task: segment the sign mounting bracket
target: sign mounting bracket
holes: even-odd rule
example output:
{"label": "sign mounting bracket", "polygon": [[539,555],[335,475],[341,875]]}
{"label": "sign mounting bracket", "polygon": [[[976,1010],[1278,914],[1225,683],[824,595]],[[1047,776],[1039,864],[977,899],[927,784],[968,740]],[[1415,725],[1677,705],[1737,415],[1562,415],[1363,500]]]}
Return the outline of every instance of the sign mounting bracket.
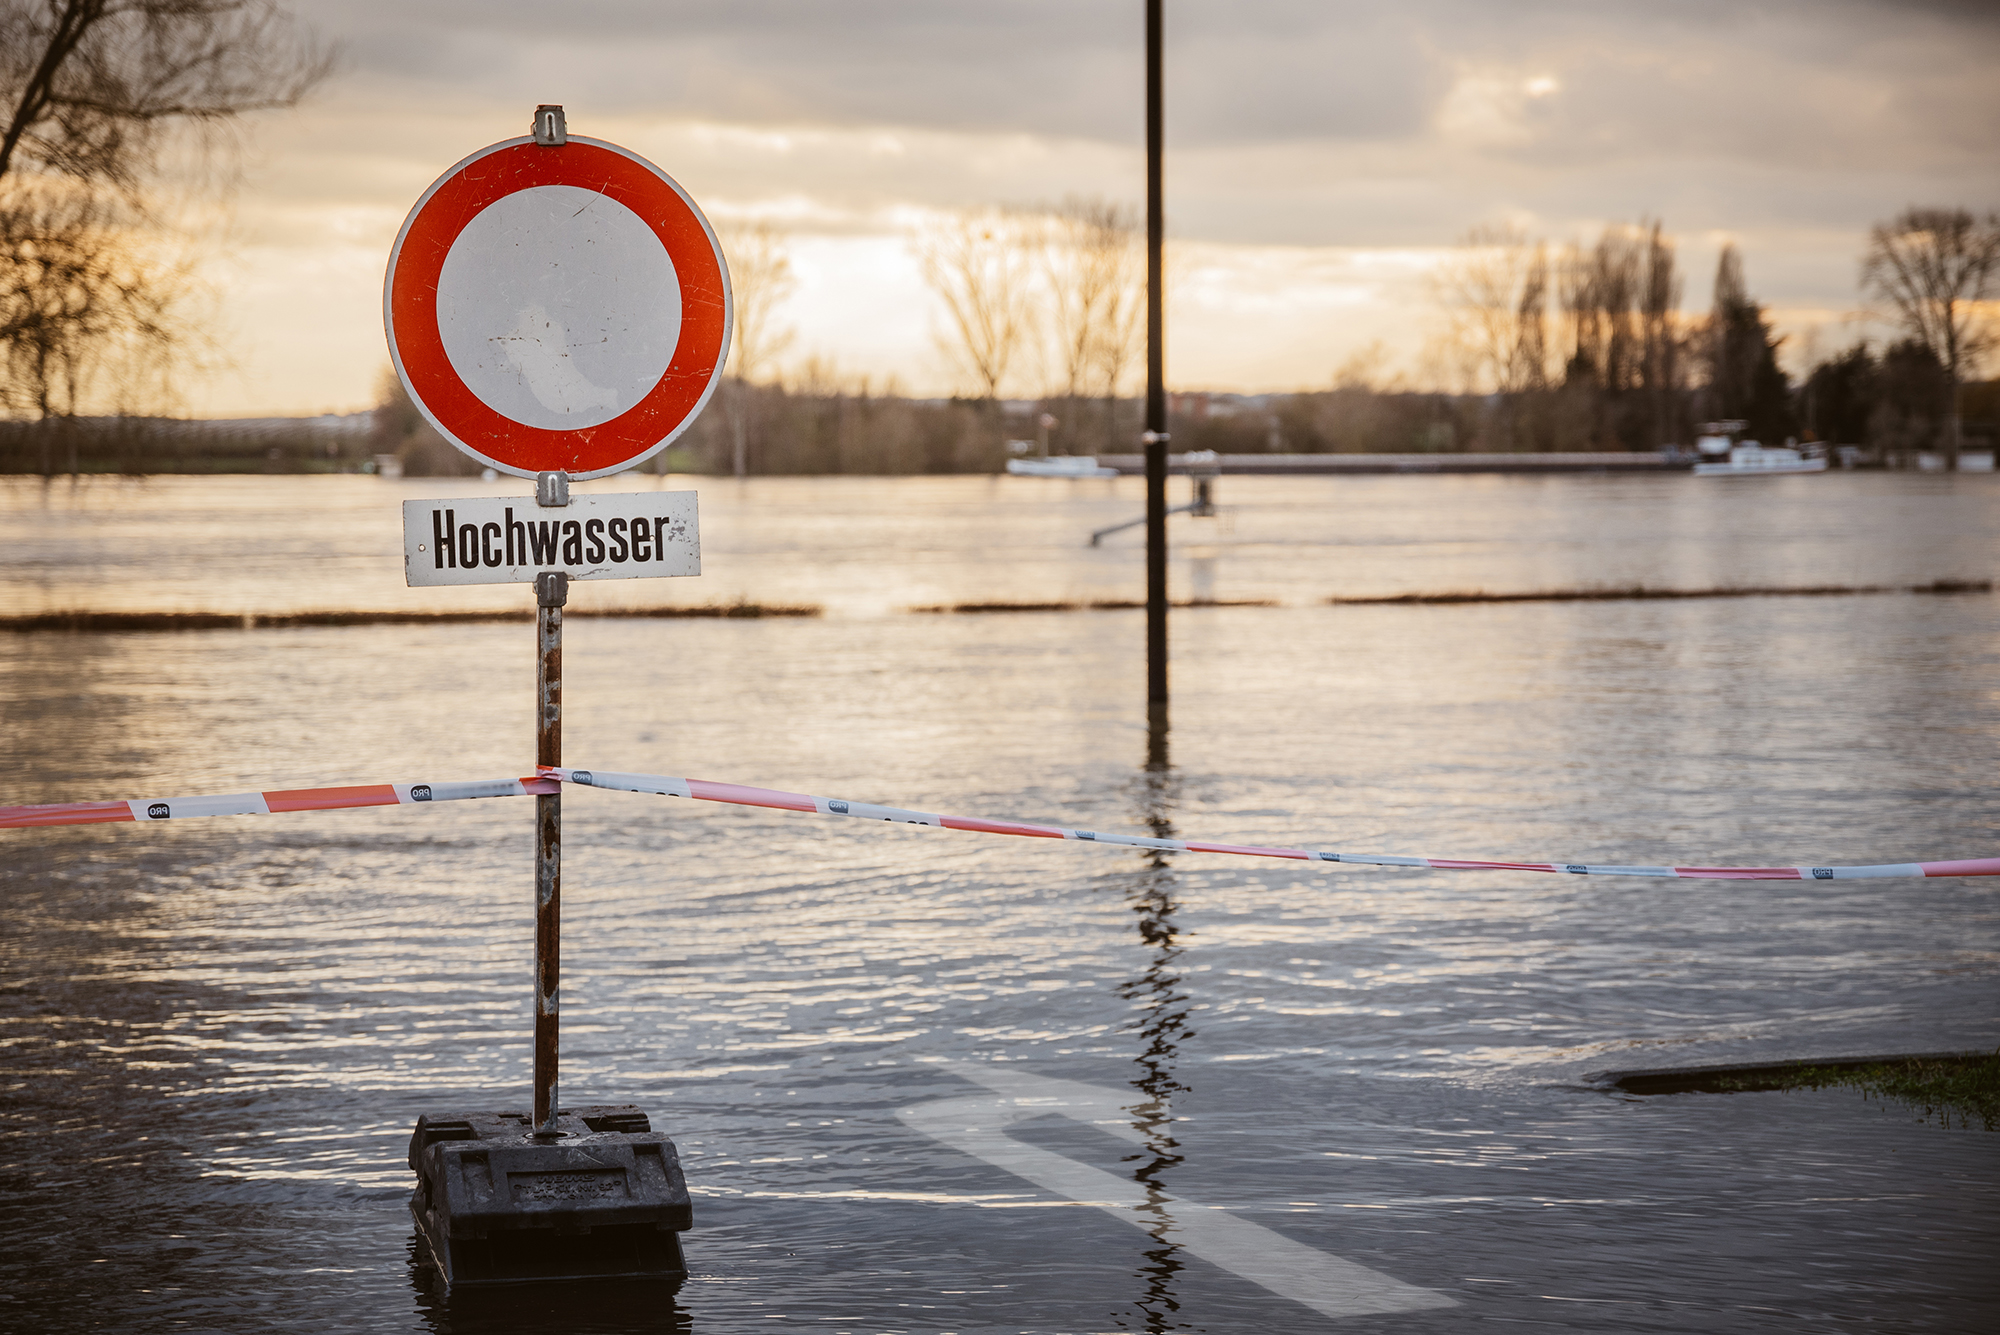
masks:
{"label": "sign mounting bracket", "polygon": [[542,146],[562,146],[567,142],[566,119],[563,106],[558,104],[542,104],[537,106],[533,123],[534,142]]}

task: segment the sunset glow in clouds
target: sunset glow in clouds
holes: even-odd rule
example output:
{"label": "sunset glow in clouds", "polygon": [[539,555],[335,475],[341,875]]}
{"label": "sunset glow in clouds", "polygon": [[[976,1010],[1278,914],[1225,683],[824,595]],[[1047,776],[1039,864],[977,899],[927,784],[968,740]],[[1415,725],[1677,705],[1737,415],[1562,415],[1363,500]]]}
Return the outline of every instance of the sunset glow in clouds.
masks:
{"label": "sunset glow in clouds", "polygon": [[[1167,3],[1168,224],[1172,244],[1168,374],[1175,388],[1294,389],[1327,385],[1336,367],[1379,339],[1393,368],[1416,374],[1432,318],[1423,277],[1441,250],[1477,223],[1516,223],[1556,241],[1593,237],[1605,223],[1660,218],[1679,244],[1688,309],[1705,309],[1715,253],[1726,239],[1743,248],[1751,289],[1787,331],[1836,346],[1857,334],[1855,268],[1866,227],[1915,201],[1985,209],[2000,203],[2000,17],[1976,3],[1488,4],[1433,0],[1396,7],[1275,0],[1220,6]],[[524,132],[535,103],[564,103],[574,132],[630,145],[678,179],[719,224],[766,217],[786,230],[798,285],[785,314],[798,333],[792,351],[924,395],[955,388],[931,337],[937,321],[908,240],[938,210],[1097,195],[1137,202],[1142,189],[1141,6],[1131,3],[605,3],[569,6],[309,0],[296,10],[344,49],[341,70],[301,110],[256,121],[232,230],[207,265],[224,368],[188,391],[196,415],[318,412],[367,406],[385,360],[379,315],[382,266],[402,216],[430,181],[470,151]]]}

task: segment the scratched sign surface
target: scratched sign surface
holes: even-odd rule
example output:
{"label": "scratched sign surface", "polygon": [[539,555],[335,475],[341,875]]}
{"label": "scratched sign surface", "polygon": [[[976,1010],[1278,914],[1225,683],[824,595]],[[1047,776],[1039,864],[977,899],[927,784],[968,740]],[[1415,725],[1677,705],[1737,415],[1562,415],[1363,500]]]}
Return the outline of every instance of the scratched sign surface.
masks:
{"label": "scratched sign surface", "polygon": [[566,571],[572,579],[610,579],[700,575],[697,493],[689,491],[576,495],[566,507],[539,507],[531,497],[439,498],[403,503],[406,582],[411,586],[528,582],[544,571]]}
{"label": "scratched sign surface", "polygon": [[418,409],[458,449],[499,470],[525,477],[552,470],[587,479],[627,469],[665,447],[695,419],[714,391],[729,345],[733,311],[727,270],[714,232],[687,192],[651,162],[615,144],[573,136],[560,145],[518,139],[481,149],[441,176],[415,204],[391,252],[384,292],[384,320],[392,361]]}

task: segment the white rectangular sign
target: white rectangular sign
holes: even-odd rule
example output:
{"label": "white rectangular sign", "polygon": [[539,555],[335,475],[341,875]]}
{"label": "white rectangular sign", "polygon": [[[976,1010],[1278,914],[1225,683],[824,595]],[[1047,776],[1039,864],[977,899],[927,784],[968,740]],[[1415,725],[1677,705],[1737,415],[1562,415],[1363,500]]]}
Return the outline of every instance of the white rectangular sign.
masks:
{"label": "white rectangular sign", "polygon": [[701,567],[695,491],[573,495],[569,506],[541,507],[530,497],[481,497],[407,501],[403,504],[406,580],[410,586],[532,582],[538,573],[561,570],[575,580],[699,575]]}

